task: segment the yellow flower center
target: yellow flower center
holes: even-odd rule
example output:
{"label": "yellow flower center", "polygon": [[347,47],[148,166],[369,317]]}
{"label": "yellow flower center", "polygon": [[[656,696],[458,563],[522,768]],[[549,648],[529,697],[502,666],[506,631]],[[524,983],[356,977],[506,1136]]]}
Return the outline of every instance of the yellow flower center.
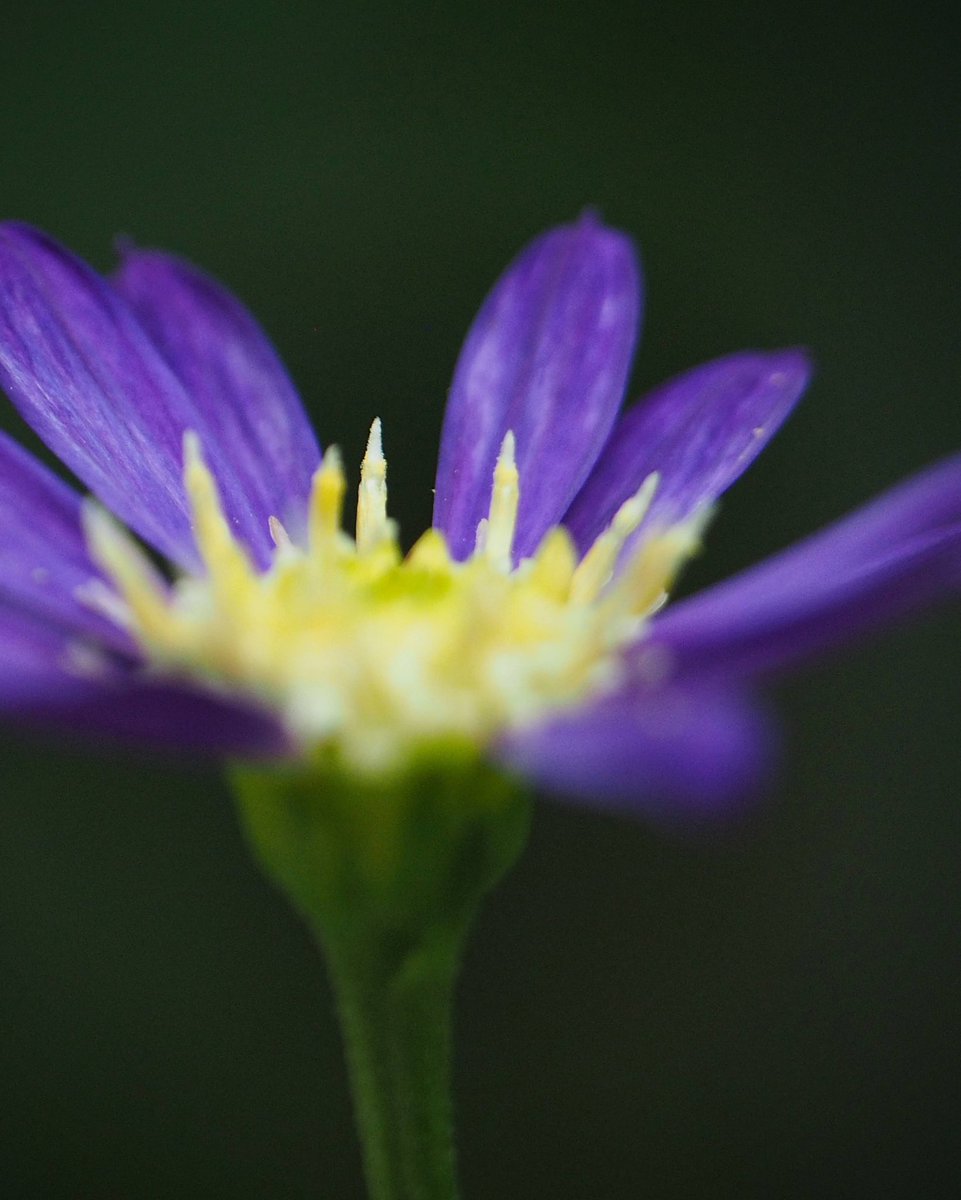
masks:
{"label": "yellow flower center", "polygon": [[456,738],[481,746],[502,730],[520,726],[618,685],[622,648],[637,638],[647,617],[661,604],[680,564],[696,549],[703,520],[695,519],[646,537],[622,564],[621,550],[642,521],[658,484],[650,476],[579,562],[571,536],[560,526],[548,531],[534,555],[513,566],[512,549],[520,491],[512,433],[506,436],[496,465],[489,516],[478,525],[476,551],[464,562],[454,560],[439,529],[428,529],[405,556],[387,511],[386,469],[379,421],[374,422],[362,466],[355,538],[341,530],[346,480],[337,449],[328,450],[313,480],[306,545],[295,545],[277,520],[269,519],[275,550],[270,567],[261,572],[233,535],[196,435],[186,434],[184,475],[197,547],[206,573],[165,582],[130,535],[94,503],[86,508],[86,530],[92,553],[117,591],[103,607],[129,628],[153,669],[263,703],[278,713],[304,750],[332,744],[353,767],[374,772],[389,768],[429,743]]}

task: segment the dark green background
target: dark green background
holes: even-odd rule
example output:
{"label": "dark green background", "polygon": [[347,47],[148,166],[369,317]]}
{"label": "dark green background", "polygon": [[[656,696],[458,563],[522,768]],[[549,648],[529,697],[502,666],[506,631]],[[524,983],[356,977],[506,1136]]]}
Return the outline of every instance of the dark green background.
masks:
{"label": "dark green background", "polygon": [[[643,244],[649,287],[648,324],[633,391],[727,349],[804,342],[815,348],[820,374],[800,412],[726,504],[689,583],[706,583],[791,540],[960,444],[958,39],[950,22],[936,28],[923,4],[726,8],[525,2],[508,5],[373,4],[25,5],[3,25],[0,211],[44,226],[106,270],[116,233],[179,250],[229,282],[259,315],[289,362],[326,443],[338,439],[353,462],[374,414],[384,417],[395,508],[409,533],[427,521],[439,422],[453,360],[474,309],[497,272],[527,237],[593,203]],[[958,607],[825,664],[777,690],[788,743],[780,787],[753,820],[686,843],[631,824],[542,804],[527,858],[489,905],[472,947],[460,996],[457,1077],[465,1194],[477,1200],[950,1195],[960,1105]],[[0,1195],[6,1198],[356,1198],[362,1195],[339,1048],[323,972],[303,929],[249,863],[217,773],[34,742],[3,732],[0,866]]]}

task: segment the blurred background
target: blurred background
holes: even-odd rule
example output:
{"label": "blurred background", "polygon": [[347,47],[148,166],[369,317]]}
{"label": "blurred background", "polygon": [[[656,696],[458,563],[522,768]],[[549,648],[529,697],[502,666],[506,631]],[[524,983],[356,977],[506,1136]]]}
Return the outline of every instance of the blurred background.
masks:
{"label": "blurred background", "polygon": [[[592,205],[640,241],[648,280],[648,316],[632,394],[701,359],[745,346],[811,345],[820,373],[802,408],[727,502],[685,587],[704,585],[811,530],[960,443],[958,55],[955,31],[918,5],[716,6],[593,4],[229,3],[140,5],[94,3],[22,5],[4,19],[1,212],[42,226],[108,271],[117,234],[185,254],[230,284],[259,316],[290,366],[325,442],[337,440],[356,463],[372,416],[384,417],[395,510],[410,535],[428,522],[438,430],[452,365],[471,316],[496,274],[529,236]],[[786,729],[785,765],[776,791],[748,821],[692,839],[542,803],[527,857],[487,906],[466,966],[458,1011],[457,1096],[467,1198],[913,1197],[950,1195],[961,1086],[958,607],[823,663],[773,693]],[[338,1039],[323,969],[302,926],[250,864],[217,772],[42,743],[3,730],[0,752],[0,1195],[17,1200],[137,1200],[194,1197],[360,1200],[362,1188]]]}

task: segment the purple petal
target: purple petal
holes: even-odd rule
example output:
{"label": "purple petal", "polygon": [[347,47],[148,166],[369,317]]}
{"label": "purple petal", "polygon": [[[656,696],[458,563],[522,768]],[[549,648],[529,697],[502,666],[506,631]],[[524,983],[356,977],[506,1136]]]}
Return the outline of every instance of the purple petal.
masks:
{"label": "purple petal", "polygon": [[25,720],[31,727],[56,728],[71,736],[106,744],[124,744],[168,753],[210,758],[270,759],[288,756],[293,749],[280,723],[268,712],[230,699],[175,684],[131,678],[109,689],[92,690],[81,700],[76,698],[67,704],[36,705]]}
{"label": "purple petal", "polygon": [[505,434],[512,430],[516,436],[521,496],[515,549],[519,557],[532,552],[549,525],[557,523],[589,471],[610,430],[623,395],[638,330],[641,306],[639,269],[631,242],[587,215],[575,224],[554,229],[531,243],[503,275],[485,301],[469,333],[457,364],[443,429],[437,477],[434,523],[446,534],[456,557],[464,558],[473,550],[477,525],[488,513],[495,462]]}
{"label": "purple petal", "polygon": [[0,713],[7,715],[26,711],[55,697],[68,701],[86,695],[90,685],[64,667],[69,661],[70,637],[34,614],[21,611],[0,599]]}
{"label": "purple petal", "polygon": [[22,608],[72,632],[92,637],[119,650],[134,651],[129,636],[78,599],[78,590],[86,587],[101,575],[90,559],[80,523],[80,498],[17,444],[0,433],[0,598],[6,605]]}
{"label": "purple petal", "polygon": [[254,318],[232,295],[194,267],[160,251],[127,250],[113,283],[129,302],[189,394],[201,403],[216,442],[230,447],[231,466],[236,470],[256,511],[279,517],[292,534],[301,532],[312,475],[320,460],[317,442],[299,398],[279,358]]}
{"label": "purple petal", "polygon": [[786,418],[810,380],[811,366],[804,352],[796,349],[774,352],[744,351],[701,365],[655,389],[618,421],[590,476],[563,519],[583,553],[610,522],[621,504],[635,493],[650,473],[657,471],[661,478],[645,524],[668,525],[682,520],[719,497],[753,461]]}
{"label": "purple petal", "polygon": [[508,738],[498,750],[501,762],[551,792],[589,806],[666,819],[690,819],[724,813],[756,792],[767,776],[771,758],[772,730],[764,716],[746,697],[731,691],[701,685],[685,687],[636,687]]}
{"label": "purple petal", "polygon": [[961,589],[961,455],[927,470],[818,534],[719,585],[667,609],[652,626],[648,643],[637,650],[640,655],[666,651],[676,670],[746,675],[782,669],[877,626]]}
{"label": "purple petal", "polygon": [[87,740],[128,743],[162,750],[210,756],[272,757],[289,751],[289,744],[280,725],[270,714],[251,706],[177,683],[154,679],[131,670],[126,664],[54,629],[36,618],[0,605],[0,714],[30,729],[40,729]]}
{"label": "purple petal", "polygon": [[188,568],[197,564],[182,476],[182,437],[186,428],[198,431],[208,464],[218,480],[232,525],[263,564],[272,549],[267,524],[270,513],[256,509],[232,460],[233,444],[220,444],[199,396],[190,398],[125,301],[104,280],[46,236],[16,223],[0,226],[0,382],[29,423],[59,457],[126,523],[169,558]]}

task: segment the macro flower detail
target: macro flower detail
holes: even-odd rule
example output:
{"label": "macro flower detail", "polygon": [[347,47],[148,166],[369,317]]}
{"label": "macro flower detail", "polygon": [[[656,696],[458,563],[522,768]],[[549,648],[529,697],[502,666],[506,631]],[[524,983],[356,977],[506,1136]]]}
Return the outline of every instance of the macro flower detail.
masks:
{"label": "macro flower detail", "polygon": [[689,521],[648,540],[619,579],[610,580],[618,551],[641,522],[658,480],[651,475],[578,563],[572,539],[562,526],[550,529],[533,555],[514,567],[512,551],[520,489],[511,433],[507,435],[495,468],[489,516],[479,523],[476,551],[461,563],[451,556],[442,532],[431,528],[403,556],[396,527],[387,516],[386,469],[379,422],[374,423],[361,472],[355,538],[341,530],[346,481],[336,448],[329,449],[313,479],[305,546],[297,546],[277,518],[270,518],[276,548],[270,569],[259,571],[230,529],[218,490],[195,435],[187,434],[185,479],[204,576],[187,575],[170,588],[135,544],[103,510],[90,506],[85,516],[88,544],[116,591],[101,595],[102,608],[128,628],[150,662],[172,674],[198,677],[269,705],[280,714],[293,741],[305,755],[317,744],[334,743],[345,766],[368,773],[402,765],[412,752],[446,738],[483,746],[500,732],[609,690],[620,681],[623,652],[664,595],[677,565],[696,543],[697,522]]}
{"label": "macro flower detail", "polygon": [[232,757],[305,759],[323,749],[367,777],[401,768],[413,756],[450,742],[564,796],[640,811],[702,811],[725,805],[754,787],[766,767],[771,731],[753,696],[758,679],[956,589],[961,582],[961,458],[949,459],[806,542],[699,596],[665,605],[678,571],[699,546],[717,501],[776,433],[809,382],[810,365],[802,350],[743,351],[688,370],[620,414],[642,312],[641,270],[630,241],[590,215],[536,238],[507,270],[483,304],[458,360],[441,439],[433,526],[405,549],[388,511],[383,432],[375,420],[360,472],[356,533],[349,537],[341,523],[347,476],[336,446],[321,452],[290,380],[251,314],[214,282],[170,255],[126,248],[119,272],[108,282],[41,233],[14,223],[0,229],[0,382],[20,414],[94,497],[86,500],[6,436],[0,436],[0,710],[21,721]]}

